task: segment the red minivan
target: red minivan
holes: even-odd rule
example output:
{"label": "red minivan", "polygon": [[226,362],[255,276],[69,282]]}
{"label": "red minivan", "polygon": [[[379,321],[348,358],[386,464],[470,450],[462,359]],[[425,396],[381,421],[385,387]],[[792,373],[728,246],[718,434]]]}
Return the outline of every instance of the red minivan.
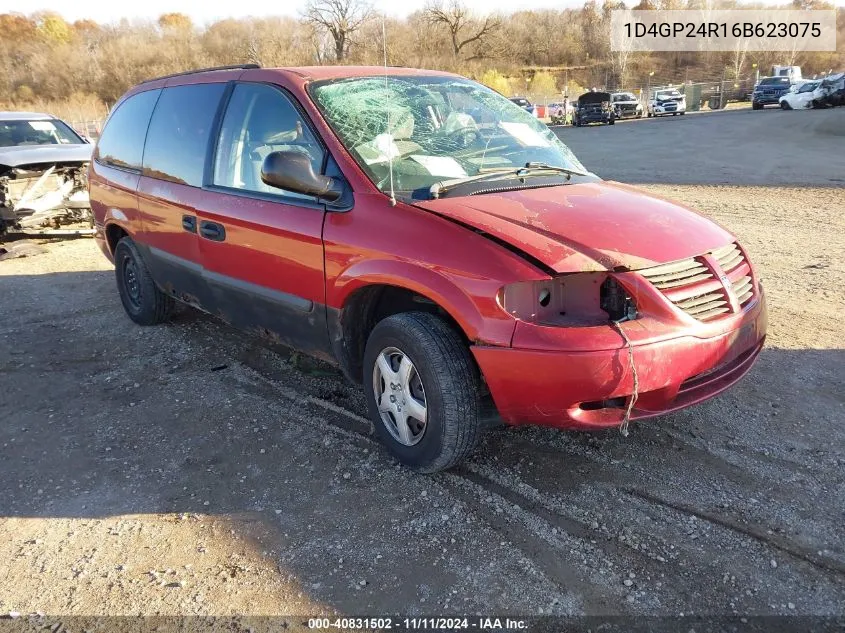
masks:
{"label": "red minivan", "polygon": [[363,385],[375,427],[387,448],[404,464],[427,473],[450,467],[472,451],[487,420],[483,413],[491,400],[503,422],[593,430],[669,412],[710,398],[738,381],[753,365],[766,337],[766,310],[762,287],[745,250],[729,232],[691,210],[596,176],[540,121],[493,90],[454,74],[401,68],[331,67],[264,69],[252,65],[204,70],[156,79],[134,87],[115,105],[96,148],[88,178],[99,246],[115,264],[118,291],[129,317],[146,326],[167,320],[175,301],[187,303],[240,327],[338,365],[349,379]]}

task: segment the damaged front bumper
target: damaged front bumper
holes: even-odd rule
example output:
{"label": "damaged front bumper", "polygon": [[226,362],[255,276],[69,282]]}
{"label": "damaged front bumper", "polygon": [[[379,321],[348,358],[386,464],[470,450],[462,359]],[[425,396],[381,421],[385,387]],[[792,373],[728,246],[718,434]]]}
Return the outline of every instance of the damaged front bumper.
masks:
{"label": "damaged front bumper", "polygon": [[472,349],[501,418],[508,424],[534,424],[562,428],[597,429],[621,424],[632,395],[638,393],[629,419],[644,419],[690,406],[715,396],[732,386],[749,371],[762,349],[767,330],[767,309],[761,285],[754,299],[740,311],[706,323],[674,320],[669,313],[658,317],[645,317],[619,324],[631,342],[636,377],[633,372],[626,343],[615,325],[585,328],[552,328],[518,323],[511,348],[476,345]]}
{"label": "damaged front bumper", "polygon": [[[9,232],[21,232],[64,235],[73,234],[93,234],[92,217],[87,182],[87,163],[32,165],[9,167],[0,166],[0,235]],[[63,227],[82,224],[84,228],[68,229]]]}

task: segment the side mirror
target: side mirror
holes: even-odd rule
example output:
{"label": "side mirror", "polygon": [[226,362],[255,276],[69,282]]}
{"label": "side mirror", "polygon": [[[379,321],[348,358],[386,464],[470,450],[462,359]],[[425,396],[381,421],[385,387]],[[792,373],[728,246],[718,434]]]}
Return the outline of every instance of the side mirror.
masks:
{"label": "side mirror", "polygon": [[287,151],[277,151],[269,154],[264,160],[261,171],[261,178],[264,183],[271,186],[301,194],[314,196],[330,202],[338,200],[343,193],[341,185],[336,179],[318,174],[314,172],[309,156],[301,152]]}

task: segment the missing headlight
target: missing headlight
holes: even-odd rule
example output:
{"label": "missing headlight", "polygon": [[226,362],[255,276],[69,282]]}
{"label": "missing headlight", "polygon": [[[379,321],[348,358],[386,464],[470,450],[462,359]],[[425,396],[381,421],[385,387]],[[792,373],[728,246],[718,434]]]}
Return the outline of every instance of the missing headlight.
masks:
{"label": "missing headlight", "polygon": [[502,288],[498,297],[499,305],[515,318],[540,325],[566,327],[598,326],[607,323],[609,316],[621,318],[635,318],[636,314],[632,303],[621,286],[606,273],[576,273],[561,275],[550,280],[515,283]]}
{"label": "missing headlight", "polygon": [[636,307],[623,286],[613,277],[607,277],[600,287],[600,300],[599,304],[602,310],[606,312],[611,321],[622,321],[636,318]]}

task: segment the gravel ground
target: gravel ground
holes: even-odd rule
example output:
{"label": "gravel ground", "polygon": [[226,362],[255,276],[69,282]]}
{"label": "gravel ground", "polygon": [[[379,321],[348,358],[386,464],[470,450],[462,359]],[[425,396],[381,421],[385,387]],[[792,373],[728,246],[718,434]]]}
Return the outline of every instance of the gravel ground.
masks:
{"label": "gravel ground", "polygon": [[[752,113],[777,128],[764,134],[755,126],[736,140],[746,157],[733,185],[713,185],[723,174],[708,161],[683,174],[676,165],[678,149],[654,156],[652,192],[688,203],[736,232],[762,272],[770,306],[769,343],[749,376],[725,395],[700,406],[633,426],[631,435],[568,433],[536,428],[492,431],[468,464],[432,478],[411,474],[392,461],[373,439],[362,396],[332,369],[281,349],[270,349],[186,308],[169,324],[154,328],[135,327],[121,311],[110,266],[89,240],[54,242],[42,254],[0,262],[0,545],[0,611],[68,615],[401,613],[409,615],[462,613],[557,614],[842,614],[845,601],[845,360],[839,316],[845,303],[845,192],[816,185],[843,178],[842,155],[819,157],[827,149],[829,112]],[[638,183],[640,170],[618,143],[629,135],[660,133],[710,156],[725,152],[721,137],[701,133],[702,122],[752,116],[722,113],[561,132],[588,166],[603,175]],[[761,186],[770,157],[780,151],[781,115],[811,124],[790,172],[791,186]]]}

